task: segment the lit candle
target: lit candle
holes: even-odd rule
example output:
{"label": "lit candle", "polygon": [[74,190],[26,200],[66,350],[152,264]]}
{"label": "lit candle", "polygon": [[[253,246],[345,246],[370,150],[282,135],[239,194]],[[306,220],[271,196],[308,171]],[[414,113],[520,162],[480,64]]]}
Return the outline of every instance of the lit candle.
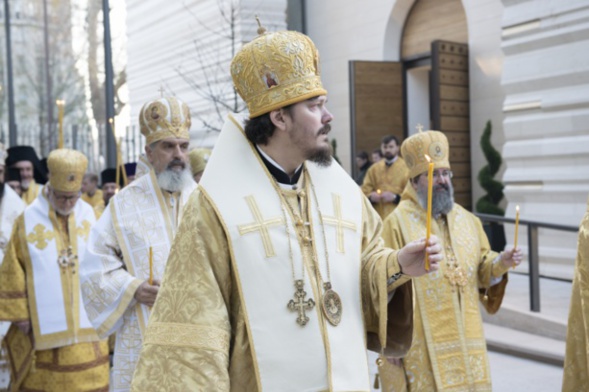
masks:
{"label": "lit candle", "polygon": [[382,193],[381,189],[377,189],[376,191],[379,197],[380,214],[381,213],[383,213],[383,206],[382,197]]}
{"label": "lit candle", "polygon": [[153,285],[153,250],[151,246],[149,248],[149,284],[152,285]]}
{"label": "lit candle", "polygon": [[519,209],[520,211],[519,205],[516,205],[516,209],[515,226],[515,232],[514,245],[514,249],[516,249],[517,248],[518,238],[519,218]]}
{"label": "lit candle", "polygon": [[[426,247],[429,240],[431,233],[432,204],[433,182],[433,173],[434,165],[430,157],[426,153],[425,157],[429,163],[428,166],[428,196],[427,200],[426,223]],[[430,268],[429,256],[426,251],[425,268],[428,272]]]}
{"label": "lit candle", "polygon": [[55,101],[58,108],[58,125],[59,123],[58,130],[58,148],[60,149],[64,147],[63,123],[64,110],[65,106],[65,101],[59,99]]}

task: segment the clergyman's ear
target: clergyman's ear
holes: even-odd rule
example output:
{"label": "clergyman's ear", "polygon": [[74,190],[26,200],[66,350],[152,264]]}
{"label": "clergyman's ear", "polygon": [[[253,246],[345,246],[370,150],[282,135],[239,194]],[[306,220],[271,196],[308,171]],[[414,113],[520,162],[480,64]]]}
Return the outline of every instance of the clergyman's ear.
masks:
{"label": "clergyman's ear", "polygon": [[283,109],[276,109],[278,110],[271,111],[269,114],[270,119],[274,126],[279,130],[283,131],[286,129],[285,112]]}

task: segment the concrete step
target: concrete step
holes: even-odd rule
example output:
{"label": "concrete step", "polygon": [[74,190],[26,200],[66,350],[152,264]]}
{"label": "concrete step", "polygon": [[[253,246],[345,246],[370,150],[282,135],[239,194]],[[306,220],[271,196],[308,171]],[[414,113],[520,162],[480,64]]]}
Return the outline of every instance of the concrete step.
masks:
{"label": "concrete step", "polygon": [[488,324],[509,328],[514,330],[561,341],[566,341],[567,322],[562,317],[558,317],[542,313],[533,312],[508,303],[504,303],[496,314],[492,315],[487,314],[483,309],[482,312],[483,321]]}
{"label": "concrete step", "polygon": [[484,323],[484,329],[488,350],[502,353],[562,367],[564,362],[565,349],[566,345],[564,341],[546,337],[522,331],[493,324]]}

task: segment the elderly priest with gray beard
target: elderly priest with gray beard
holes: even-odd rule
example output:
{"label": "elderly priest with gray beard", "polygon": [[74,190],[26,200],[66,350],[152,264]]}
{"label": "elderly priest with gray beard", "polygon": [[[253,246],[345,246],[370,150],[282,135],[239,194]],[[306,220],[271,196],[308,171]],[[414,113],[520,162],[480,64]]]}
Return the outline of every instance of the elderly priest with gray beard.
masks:
{"label": "elderly priest with gray beard", "polygon": [[188,158],[190,115],[188,106],[174,97],[166,97],[145,104],[141,110],[139,118],[142,133],[146,138],[145,153],[152,167],[149,173],[134,181],[114,196],[96,225],[92,228],[85,258],[80,271],[84,304],[91,321],[102,338],[116,333],[114,366],[110,391],[129,391],[135,365],[138,359],[151,307],[156,299],[173,238],[182,216],[183,208],[189,196],[197,186],[192,177]]}

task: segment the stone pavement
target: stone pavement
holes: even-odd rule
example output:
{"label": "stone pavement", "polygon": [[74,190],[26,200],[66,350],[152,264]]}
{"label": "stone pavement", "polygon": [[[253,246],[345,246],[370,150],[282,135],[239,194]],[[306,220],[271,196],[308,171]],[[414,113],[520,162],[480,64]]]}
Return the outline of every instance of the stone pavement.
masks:
{"label": "stone pavement", "polygon": [[528,276],[515,272],[509,273],[509,280],[501,310],[494,316],[484,315],[485,325],[493,386],[493,391],[526,391],[549,392],[561,390],[563,372],[562,363],[564,357],[567,320],[572,286],[571,282],[542,278],[540,284],[540,313],[530,312]]}
{"label": "stone pavement", "polygon": [[493,389],[494,392],[518,392],[522,391],[539,392],[561,392],[563,371],[561,367],[547,364],[500,353],[489,351],[489,356]]}

